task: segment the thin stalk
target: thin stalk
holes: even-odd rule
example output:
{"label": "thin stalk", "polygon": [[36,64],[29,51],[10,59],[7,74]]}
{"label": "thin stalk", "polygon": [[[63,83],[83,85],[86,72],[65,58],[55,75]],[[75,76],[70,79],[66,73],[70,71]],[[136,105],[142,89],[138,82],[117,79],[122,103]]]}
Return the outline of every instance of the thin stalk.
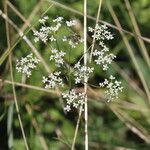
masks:
{"label": "thin stalk", "polygon": [[113,105],[109,105],[109,107],[116,116],[128,127],[131,131],[137,135],[147,143],[150,144],[150,136],[147,130],[145,130],[145,128],[134,119],[128,115],[129,114],[123,112],[122,110],[117,107]]}
{"label": "thin stalk", "polygon": [[75,145],[78,131],[81,117],[82,113],[82,107],[80,107],[78,118],[75,131],[73,140],[71,150],[74,150],[75,149]]}
{"label": "thin stalk", "polygon": [[[12,83],[12,88],[13,92],[15,105],[17,113],[20,126],[24,142],[26,149],[27,150],[29,150],[29,148],[25,134],[24,127],[23,129],[23,124],[22,122],[20,113],[18,104],[17,99],[15,88],[14,81],[13,73],[12,62],[12,58],[10,53],[9,58],[10,70],[11,78],[13,85]],[[10,49],[10,43],[9,28],[7,20],[5,23],[6,24],[6,28],[7,40],[8,49]],[[8,16],[7,11],[7,3],[6,5],[7,0],[5,2],[5,9],[4,7],[6,14],[6,16]]]}
{"label": "thin stalk", "polygon": [[[92,56],[94,49],[95,43],[95,39],[96,31],[95,29],[94,34],[92,44],[90,56],[89,61],[90,63],[92,60]],[[99,0],[99,6],[97,14],[96,22],[95,26],[95,28],[98,23],[100,14],[100,13],[102,2],[102,0]]]}
{"label": "thin stalk", "polygon": [[[84,85],[85,99],[84,110],[85,126],[85,150],[88,150],[88,111],[87,96],[87,85],[88,79],[86,74],[84,74]],[[87,59],[88,61],[87,56],[87,0],[84,0],[84,66],[87,66]]]}
{"label": "thin stalk", "polygon": [[31,89],[40,91],[49,93],[59,95],[59,94],[56,90],[52,90],[43,88],[40,87],[27,84],[17,82],[13,82],[8,80],[4,80],[0,79],[0,82],[2,82],[6,84],[12,84],[10,85],[15,84],[13,85],[18,86]]}
{"label": "thin stalk", "polygon": [[[131,22],[132,22],[135,33],[141,36],[141,33],[139,28],[135,17],[133,11],[131,7],[131,5],[129,1],[130,0],[124,0],[126,5],[126,7],[128,11],[129,17],[130,15]],[[145,60],[149,67],[150,69],[150,60],[148,52],[144,43],[142,39],[136,37],[137,42],[138,46],[139,44],[140,50]]]}
{"label": "thin stalk", "polygon": [[32,107],[30,105],[26,104],[25,107],[27,111],[31,118],[32,124],[35,129],[40,141],[43,148],[43,150],[48,150],[48,146],[46,142],[46,141],[43,136],[40,128],[37,121],[36,120],[32,115]]}

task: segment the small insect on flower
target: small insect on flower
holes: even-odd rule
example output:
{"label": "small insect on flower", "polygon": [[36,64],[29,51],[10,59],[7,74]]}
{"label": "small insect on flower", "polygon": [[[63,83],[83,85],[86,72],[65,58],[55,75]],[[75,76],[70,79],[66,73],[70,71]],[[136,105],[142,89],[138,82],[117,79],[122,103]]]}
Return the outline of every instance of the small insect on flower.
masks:
{"label": "small insect on flower", "polygon": [[55,73],[51,73],[47,76],[49,77],[43,76],[43,80],[42,80],[45,85],[45,87],[46,89],[51,88],[55,88],[59,86],[63,87],[64,86],[63,81],[60,76],[61,72],[53,72]]}
{"label": "small insect on flower", "polygon": [[83,42],[83,38],[79,37],[81,36],[75,33],[67,36],[63,36],[62,40],[63,42],[67,42],[71,47],[72,48],[76,48],[77,45]]}
{"label": "small insect on flower", "polygon": [[37,58],[32,56],[34,55],[32,53],[26,56],[27,57],[22,57],[21,59],[16,61],[17,63],[16,64],[16,68],[18,72],[22,72],[22,73],[27,75],[27,77],[30,77],[32,73],[32,70],[37,67],[37,64],[41,61]]}
{"label": "small insect on flower", "polygon": [[100,87],[104,87],[108,90],[105,91],[106,97],[108,102],[118,98],[119,93],[122,92],[123,88],[121,85],[121,82],[116,80],[114,76],[111,75],[109,78],[110,79],[105,79],[104,82],[100,83],[99,84]]}
{"label": "small insect on flower", "polygon": [[[64,110],[68,111],[68,113],[71,109],[72,108],[78,108],[83,107],[85,95],[85,93],[76,92],[76,90],[75,89],[71,89],[71,90],[64,93],[62,93],[62,97],[66,102],[66,107],[65,105]],[[82,109],[83,111],[83,108]]]}

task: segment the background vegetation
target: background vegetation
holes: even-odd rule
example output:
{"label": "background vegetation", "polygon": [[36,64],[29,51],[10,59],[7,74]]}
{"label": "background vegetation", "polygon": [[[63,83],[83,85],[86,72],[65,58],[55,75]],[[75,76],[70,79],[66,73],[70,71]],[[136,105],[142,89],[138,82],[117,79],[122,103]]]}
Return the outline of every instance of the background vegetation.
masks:
{"label": "background vegetation", "polygon": [[[150,41],[150,29],[149,25],[150,15],[150,0],[124,0],[108,1],[103,1],[99,22],[105,21],[110,28],[110,31],[114,33],[115,39],[108,44],[113,53],[117,54],[117,59],[107,74],[112,74],[122,81],[124,89],[118,100],[111,103],[105,103],[102,98],[103,96],[103,90],[97,89],[93,87],[88,91],[89,101],[89,150],[121,150],[125,149],[148,150],[150,149],[150,80],[150,61],[149,57]],[[11,54],[15,87],[22,120],[28,144],[31,150],[39,150],[43,149],[56,150],[69,150],[71,145],[78,116],[78,112],[74,110],[70,113],[66,114],[64,113],[57,94],[55,91],[45,90],[41,81],[41,77],[47,73],[49,67],[53,67],[48,60],[49,54],[46,46],[41,44],[35,44],[33,40],[33,32],[31,31],[26,34],[27,40],[21,39],[18,44],[13,46],[19,37],[18,31],[23,32],[29,29],[32,30],[31,25],[35,24],[42,14],[48,9],[46,13],[51,19],[61,15],[67,19],[74,18],[78,19],[78,25],[75,30],[81,35],[83,31],[83,0],[59,0],[55,1],[37,0],[14,0],[6,1],[2,0],[0,3],[0,9],[3,13],[0,12],[0,52],[1,56],[9,47],[7,43],[7,37],[5,23],[9,21],[10,47],[14,47]],[[12,90],[12,83],[10,73],[10,65],[8,57],[0,67],[0,150],[14,149],[19,150],[24,150],[25,148],[14,103],[14,96]],[[38,53],[45,62],[44,67],[42,63],[36,72],[35,70],[30,79],[27,79],[16,72],[15,67],[15,60],[30,53],[31,53]],[[94,26],[99,2],[98,0],[88,0],[88,26]],[[82,117],[76,143],[76,150],[80,150],[84,149],[84,120]],[[96,72],[93,76],[90,82],[95,85],[104,79],[107,75],[97,68]],[[72,63],[77,60],[82,53],[82,47],[78,47],[78,49],[71,54]],[[92,40],[88,38],[89,46]],[[7,6],[8,12],[3,9]],[[8,18],[4,15],[8,13]],[[119,26],[120,23],[124,31]],[[34,27],[38,27],[37,23]]]}

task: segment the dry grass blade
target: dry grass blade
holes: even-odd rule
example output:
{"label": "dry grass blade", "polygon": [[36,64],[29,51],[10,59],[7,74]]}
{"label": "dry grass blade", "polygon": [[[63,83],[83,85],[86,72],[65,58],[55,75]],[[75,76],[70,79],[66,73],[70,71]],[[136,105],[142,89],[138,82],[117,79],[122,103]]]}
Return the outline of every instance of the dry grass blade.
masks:
{"label": "dry grass blade", "polygon": [[57,95],[59,95],[59,92],[58,94],[56,90],[50,90],[36,86],[31,85],[17,82],[13,82],[8,80],[4,80],[0,79],[0,82],[2,82],[6,84],[11,84],[9,85],[15,84],[15,86],[18,86],[31,89],[40,91],[49,93]]}
{"label": "dry grass blade", "polygon": [[[150,106],[150,94],[149,89],[143,75],[143,73],[142,73],[137,61],[135,56],[133,52],[133,50],[130,45],[127,38],[126,37],[122,31],[123,30],[119,30],[120,33],[127,49],[131,58],[132,61],[138,74],[142,84],[145,90],[148,100],[149,101],[146,101],[149,106]],[[110,3],[107,3],[108,8],[111,15],[113,19],[116,24],[120,29],[122,28],[120,23]]]}
{"label": "dry grass blade", "polygon": [[9,0],[7,3],[8,5],[17,15],[18,16],[22,19],[21,20],[25,21],[24,22],[24,24],[20,30],[23,32],[24,32],[26,28],[31,26],[31,24],[30,23],[33,18],[39,10],[41,5],[43,1],[41,0],[36,4],[35,9],[34,7],[32,12],[31,12],[29,17],[28,18],[27,20],[17,9]]}
{"label": "dry grass blade", "polygon": [[146,98],[146,94],[142,91],[144,90],[141,90],[141,89],[134,80],[132,80],[130,76],[122,69],[121,69],[117,63],[113,62],[112,65],[115,70],[125,79],[130,86],[131,87],[138,93],[136,94],[138,94],[143,97]]}
{"label": "dry grass blade", "polygon": [[[9,58],[10,71],[12,83],[13,96],[14,94],[14,100],[16,108],[17,113],[20,126],[24,142],[26,149],[27,150],[29,150],[29,146],[28,145],[27,140],[23,126],[23,124],[21,118],[19,107],[16,94],[14,82],[13,71],[12,62],[12,58],[10,53]],[[7,40],[7,44],[9,50],[10,48],[10,41],[9,30],[9,26],[7,20],[5,21],[6,27],[6,32],[7,36],[6,34]],[[6,15],[8,19],[7,8],[7,0],[6,0],[4,6],[4,10],[6,14]]]}
{"label": "dry grass blade", "polygon": [[[131,7],[131,5],[129,1],[130,0],[124,0],[129,14],[131,21],[133,25],[134,30],[136,34],[141,36],[141,33],[139,28],[135,17],[133,11]],[[135,37],[137,41],[137,43],[139,46],[142,54],[145,59],[145,60],[147,63],[150,69],[150,60],[148,52],[144,43],[142,39]]]}
{"label": "dry grass blade", "polygon": [[[85,150],[88,150],[88,102],[87,91],[87,87],[88,79],[86,74],[84,74],[84,91],[85,95],[84,102],[84,111],[85,127]],[[84,0],[84,66],[87,66],[88,59],[87,48],[87,0]]]}
{"label": "dry grass blade", "polygon": [[116,106],[122,108],[122,109],[133,110],[140,112],[144,114],[146,113],[150,113],[150,109],[149,109],[146,107],[142,106],[138,104],[135,104],[130,102],[124,101],[120,101],[119,103],[115,103]]}
{"label": "dry grass blade", "polygon": [[75,131],[73,140],[71,150],[74,150],[75,149],[75,145],[78,131],[81,118],[82,112],[82,108],[80,108],[77,122]]}
{"label": "dry grass blade", "polygon": [[120,110],[120,109],[113,105],[109,105],[110,108],[122,122],[124,122],[127,127],[133,132],[137,135],[147,143],[150,144],[150,136],[143,126],[142,126],[135,120],[126,113]]}
{"label": "dry grass blade", "polygon": [[25,106],[27,111],[31,118],[32,124],[35,129],[37,134],[39,137],[39,139],[43,148],[43,150],[48,150],[48,146],[42,134],[41,133],[41,129],[39,127],[37,122],[35,118],[33,118],[32,113],[32,107],[31,109],[30,105],[26,104],[26,106]]}

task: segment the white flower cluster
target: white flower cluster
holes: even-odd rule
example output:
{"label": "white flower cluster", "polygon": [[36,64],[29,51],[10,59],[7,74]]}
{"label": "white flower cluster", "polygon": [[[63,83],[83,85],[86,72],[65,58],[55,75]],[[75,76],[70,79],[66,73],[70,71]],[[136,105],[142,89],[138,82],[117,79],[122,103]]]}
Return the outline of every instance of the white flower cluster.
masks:
{"label": "white flower cluster", "polygon": [[32,70],[37,67],[37,64],[41,61],[37,58],[32,56],[34,55],[32,53],[26,56],[27,57],[22,57],[21,59],[16,61],[16,68],[18,72],[21,72],[27,75],[27,77],[30,77]]}
{"label": "white flower cluster", "polygon": [[[36,42],[41,41],[45,43],[49,42],[56,42],[52,44],[58,46],[58,48],[52,48],[51,53],[49,60],[55,62],[56,67],[61,67],[65,64],[66,65],[64,61],[64,57],[66,57],[66,52],[63,51],[58,49],[59,47],[58,43],[62,44],[59,42],[66,42],[69,48],[76,48],[77,45],[83,42],[83,39],[71,29],[71,27],[76,25],[76,21],[74,20],[65,21],[63,17],[58,17],[48,22],[49,18],[48,16],[44,16],[43,18],[39,19],[41,26],[39,31],[34,31],[35,38],[34,41]],[[100,50],[95,49],[92,54],[94,58],[94,62],[102,67],[103,70],[107,70],[112,62],[114,58],[116,58],[117,57],[113,54],[109,52],[109,48],[105,45],[104,41],[113,39],[113,35],[108,31],[108,27],[105,25],[98,26],[100,25],[96,24],[95,28],[91,28],[91,27],[88,28],[91,33],[92,31],[92,37],[95,38],[96,42],[98,42],[100,47]],[[64,109],[65,110],[69,112],[72,108],[77,108],[81,107],[83,109],[84,102],[85,96],[86,93],[78,92],[74,89],[69,90],[69,91],[62,93],[62,98],[66,101],[66,105]],[[110,79],[105,79],[103,83],[99,83],[100,87],[104,87],[107,89],[105,93],[107,97],[108,101],[112,100],[119,97],[118,96],[119,92],[122,92],[123,87],[121,86],[121,82],[117,81],[112,75],[108,78]],[[84,65],[79,61],[74,65],[73,70],[73,71],[70,75],[74,76],[74,82],[75,84],[84,83],[84,80],[85,76],[88,80],[90,76],[94,71],[94,68],[89,66],[90,65]],[[31,74],[31,72],[37,65],[40,61],[40,60],[35,57],[33,57],[33,54],[28,54],[25,58],[21,58],[21,60],[17,60],[16,68],[18,72],[20,72],[25,73],[29,78]],[[43,82],[46,89],[50,88],[63,87],[64,85],[63,80],[61,77],[61,73],[60,71],[56,71],[52,73],[51,73],[47,76],[43,76],[43,78],[42,82]],[[62,31],[60,29],[65,26],[66,29],[70,28],[67,33],[61,37],[59,37],[59,41],[56,39],[58,31]],[[51,44],[50,47],[54,47]],[[81,57],[80,61],[83,58]]]}
{"label": "white flower cluster", "polygon": [[107,30],[109,28],[104,24],[100,26],[97,24],[96,25],[94,30],[92,27],[88,27],[89,31],[93,33],[95,32],[96,33],[91,36],[96,39],[98,41],[110,40],[114,38],[112,34],[110,34],[112,33]]}
{"label": "white flower cluster", "polygon": [[49,32],[49,28],[47,27],[42,26],[40,30],[41,31],[33,31],[34,33],[34,37],[35,35],[34,41],[37,42],[40,40],[45,43],[48,41]]}
{"label": "white flower cluster", "polygon": [[66,100],[66,104],[68,104],[64,107],[64,111],[65,110],[69,112],[71,110],[71,106],[72,107],[76,108],[83,107],[84,101],[85,93],[79,93],[78,91],[78,93],[74,90],[76,89],[71,89],[71,90],[64,93],[62,93],[62,98]]}
{"label": "white flower cluster", "polygon": [[52,53],[50,57],[50,60],[54,60],[56,64],[57,67],[61,67],[59,66],[63,65],[64,61],[63,57],[64,57],[66,53],[62,51],[59,52],[57,49],[52,49],[51,51]]}
{"label": "white flower cluster", "polygon": [[118,98],[119,92],[122,92],[123,88],[121,85],[121,82],[116,80],[114,76],[113,78],[112,74],[109,78],[110,79],[105,79],[104,82],[100,83],[99,82],[100,87],[106,87],[107,89],[105,92],[107,100],[108,100],[108,102]]}
{"label": "white flower cluster", "polygon": [[97,63],[95,64],[101,65],[103,70],[107,70],[109,66],[107,65],[110,65],[112,62],[115,57],[116,59],[116,56],[114,54],[110,53],[109,52],[109,48],[104,44],[104,40],[109,40],[113,39],[113,35],[108,31],[107,32],[108,27],[105,25],[104,24],[100,26],[97,24],[96,23],[95,29],[94,29],[90,27],[89,26],[89,31],[93,33],[92,37],[95,38],[96,41],[98,41],[101,48],[101,50],[97,51],[99,50],[95,50],[93,53],[93,57],[94,56],[97,58],[93,60]]}
{"label": "white flower cluster", "polygon": [[79,61],[78,63],[76,63],[74,67],[75,71],[74,75],[75,77],[75,84],[81,83],[81,82],[84,78],[85,75],[88,79],[90,75],[94,70],[94,68],[86,66],[83,65],[82,67]]}
{"label": "white flower cluster", "polygon": [[[40,40],[45,43],[50,40],[51,42],[56,41],[56,37],[55,39],[54,35],[62,26],[64,18],[62,17],[57,17],[57,18],[52,20],[51,22],[51,26],[48,26],[46,23],[46,21],[50,18],[47,16],[42,17],[44,18],[39,19],[39,21],[42,25],[39,31],[34,31],[34,35],[35,35],[34,41],[37,42]],[[76,23],[76,21],[74,20],[69,20],[71,21],[67,21],[65,22],[67,27],[71,27],[75,25]],[[69,46],[70,44],[73,48],[75,47],[77,43],[73,44],[75,43],[70,40],[69,42]]]}
{"label": "white flower cluster", "polygon": [[50,73],[48,76],[48,77],[43,76],[43,80],[42,80],[45,85],[46,90],[47,89],[50,88],[54,88],[58,86],[63,86],[63,84],[64,86],[63,81],[60,77],[61,72],[53,72],[55,73]]}
{"label": "white flower cluster", "polygon": [[[57,33],[62,26],[63,25],[67,26],[67,28],[71,28],[71,27],[76,25],[76,20],[64,21],[64,18],[62,17],[57,17],[57,18],[52,20],[50,24],[52,25],[50,27],[47,22],[47,24],[45,23],[48,21],[49,17],[47,16],[42,17],[44,18],[39,19],[39,22],[43,25],[41,26],[39,31],[33,31],[34,33],[35,38],[34,39],[35,42],[39,42],[39,40],[40,40],[45,43],[49,41],[51,42],[55,42],[56,40],[56,31]],[[67,37],[67,35],[63,36],[62,38],[60,36],[60,38],[63,42],[67,42],[71,47],[72,48],[76,48],[77,45],[83,42],[83,39],[81,38],[70,29],[71,33],[72,34]]]}
{"label": "white flower cluster", "polygon": [[35,38],[34,41],[37,42],[40,40],[45,43],[49,40],[52,41],[50,42],[56,41],[56,40],[53,35],[53,34],[59,30],[62,25],[61,23],[63,19],[63,17],[59,17],[55,19],[54,19],[51,21],[55,24],[52,26],[46,26],[46,22],[49,18],[48,16],[44,16],[41,20],[40,18],[39,21],[42,25],[40,29],[40,31],[34,31]]}
{"label": "white flower cluster", "polygon": [[109,49],[106,47],[105,47],[100,51],[96,50],[93,52],[93,56],[97,57],[96,58],[94,61],[97,63],[95,64],[101,65],[103,70],[107,70],[109,68],[108,65],[112,63],[113,59],[117,57],[113,54],[112,53],[108,53]]}

